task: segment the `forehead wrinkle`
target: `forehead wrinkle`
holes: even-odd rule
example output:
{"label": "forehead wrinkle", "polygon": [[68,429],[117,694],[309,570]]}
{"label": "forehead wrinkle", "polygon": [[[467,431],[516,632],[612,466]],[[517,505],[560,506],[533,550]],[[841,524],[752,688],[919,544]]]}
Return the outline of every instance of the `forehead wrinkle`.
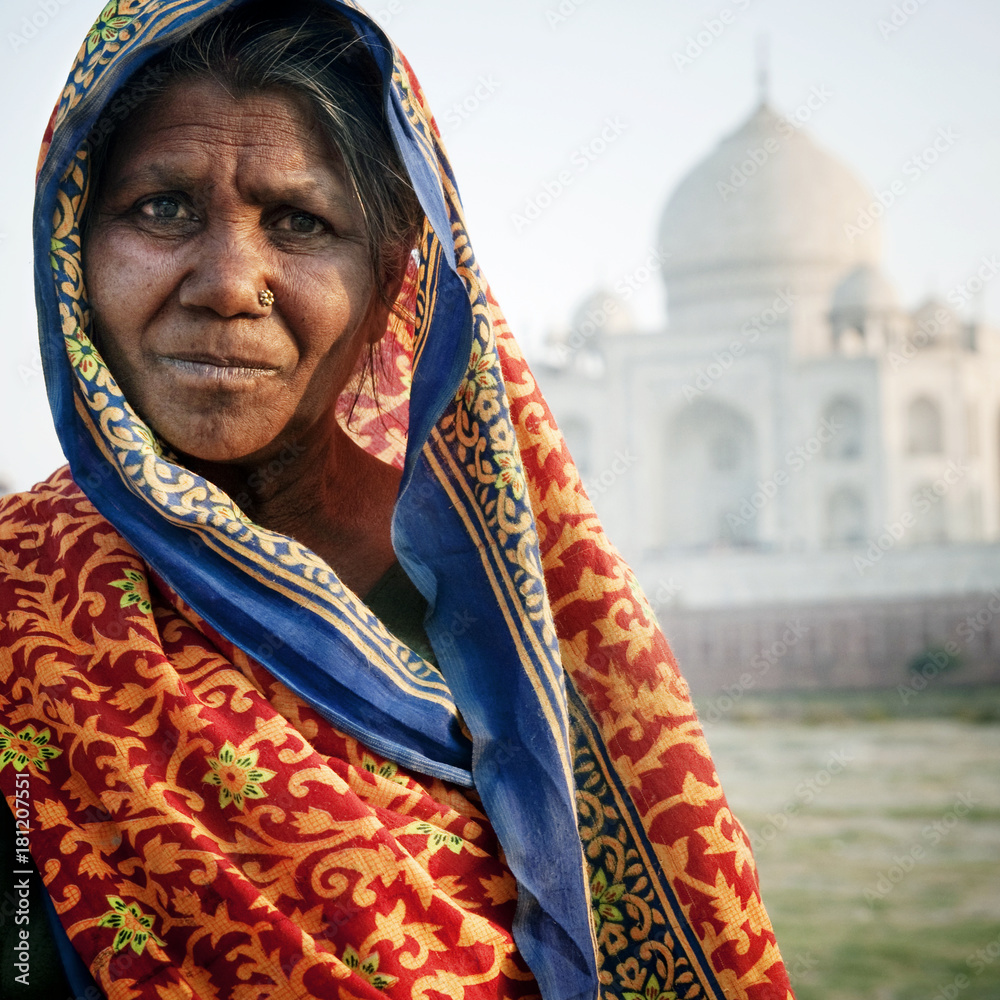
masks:
{"label": "forehead wrinkle", "polygon": [[237,188],[249,199],[260,204],[288,201],[312,201],[315,197],[337,206],[349,207],[354,203],[342,180],[333,172],[330,177],[312,176],[308,170],[297,176],[281,171],[274,178],[267,175],[245,176],[237,179]]}
{"label": "forehead wrinkle", "polygon": [[146,152],[152,142],[171,142],[179,131],[183,134],[179,144],[207,142],[213,147],[224,145],[240,148],[255,147],[268,151],[277,142],[298,147],[323,159],[328,145],[309,105],[299,94],[282,90],[269,90],[235,97],[217,81],[197,79],[193,81],[177,80],[153,100],[144,113],[141,124],[131,120],[124,128],[120,148],[125,153]]}
{"label": "forehead wrinkle", "polygon": [[[194,119],[162,123],[154,121],[141,131],[130,130],[122,139],[119,154],[122,158],[142,157],[159,152],[163,155],[205,152],[210,159],[215,159],[219,147],[228,147],[241,152],[260,151],[269,156],[279,144],[286,150],[295,148],[303,154],[315,153],[321,159],[324,151],[310,131],[282,114],[233,115],[230,121],[225,120],[230,116],[223,112],[212,120]],[[247,127],[247,117],[265,119],[258,125]]]}
{"label": "forehead wrinkle", "polygon": [[320,196],[339,204],[350,205],[352,200],[341,156],[322,141],[322,130],[302,129],[282,115],[264,116],[281,126],[266,133],[246,129],[237,123],[218,125],[202,121],[178,122],[157,126],[124,144],[115,160],[126,170],[116,178],[116,186],[147,184],[171,188],[214,187],[222,175],[231,175],[239,189],[261,201],[285,200],[289,197]]}

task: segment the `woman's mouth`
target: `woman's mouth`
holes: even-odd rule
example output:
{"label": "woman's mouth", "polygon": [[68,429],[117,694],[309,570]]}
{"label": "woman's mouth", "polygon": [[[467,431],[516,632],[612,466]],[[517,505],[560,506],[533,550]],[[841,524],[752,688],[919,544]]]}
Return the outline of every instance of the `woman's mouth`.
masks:
{"label": "woman's mouth", "polygon": [[276,374],[277,369],[261,360],[246,358],[225,358],[206,355],[160,356],[161,362],[179,374],[216,384],[236,384],[256,381],[263,377]]}

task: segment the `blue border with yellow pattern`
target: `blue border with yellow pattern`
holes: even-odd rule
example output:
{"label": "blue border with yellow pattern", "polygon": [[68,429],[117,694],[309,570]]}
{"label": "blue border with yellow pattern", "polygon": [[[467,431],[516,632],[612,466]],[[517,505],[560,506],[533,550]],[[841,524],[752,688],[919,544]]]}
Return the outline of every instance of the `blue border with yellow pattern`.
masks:
{"label": "blue border with yellow pattern", "polygon": [[123,84],[151,57],[208,17],[242,5],[239,0],[110,0],[90,33],[59,104],[51,146],[40,173],[35,217],[36,274],[43,362],[58,433],[75,479],[99,510],[199,615],[347,733],[407,768],[466,784],[475,783],[519,885],[515,938],[547,999],[597,997],[596,949],[584,860],[577,827],[565,687],[531,514],[482,277],[465,230],[458,190],[439,139],[386,35],[351,2],[315,0],[349,14],[382,70],[393,134],[429,221],[420,248],[417,347],[410,401],[410,433],[392,534],[398,557],[431,606],[426,625],[441,669],[399,643],[316,555],[293,540],[250,523],[223,492],[173,461],[127,403],[87,335],[89,324],[78,223],[87,194],[87,136]]}

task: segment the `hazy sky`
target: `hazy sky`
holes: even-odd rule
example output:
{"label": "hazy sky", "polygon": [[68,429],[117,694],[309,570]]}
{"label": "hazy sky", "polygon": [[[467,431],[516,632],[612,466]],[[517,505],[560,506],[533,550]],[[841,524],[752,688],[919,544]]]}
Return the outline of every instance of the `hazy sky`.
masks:
{"label": "hazy sky", "polygon": [[[566,321],[587,291],[633,272],[654,248],[658,218],[669,194],[688,170],[751,112],[756,100],[757,39],[769,39],[771,100],[778,110],[791,113],[819,87],[830,95],[808,121],[807,130],[874,188],[887,188],[944,127],[960,138],[885,213],[885,268],[907,306],[933,292],[942,295],[974,274],[982,257],[1000,253],[1000,101],[1000,5],[994,0],[822,0],[613,0],[377,0],[369,6],[408,56],[428,94],[455,165],[477,253],[515,331],[531,350],[552,325]],[[7,216],[0,225],[0,290],[4,306],[3,435],[0,442],[0,476],[19,489],[44,476],[61,461],[43,395],[33,313],[29,227],[35,157],[43,128],[80,42],[106,0],[3,0],[0,16],[0,83],[8,135],[1,163]],[[635,301],[643,327],[664,325],[663,289],[652,280]],[[537,219],[529,208],[567,170],[572,182]],[[985,289],[979,308],[991,320],[1000,318],[999,279]],[[32,17],[42,25],[29,39]]]}

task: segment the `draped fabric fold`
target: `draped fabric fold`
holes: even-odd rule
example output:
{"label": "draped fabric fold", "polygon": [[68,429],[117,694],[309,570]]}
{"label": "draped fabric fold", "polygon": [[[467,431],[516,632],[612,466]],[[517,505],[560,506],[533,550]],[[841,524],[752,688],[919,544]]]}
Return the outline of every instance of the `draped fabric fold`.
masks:
{"label": "draped fabric fold", "polygon": [[156,53],[241,0],[110,0],[84,42],[42,147],[35,218],[36,275],[41,345],[51,406],[69,466],[30,493],[5,500],[0,515],[4,640],[0,663],[0,785],[13,807],[18,781],[31,776],[31,850],[70,939],[108,996],[397,997],[703,998],[787,999],[791,992],[763,905],[746,835],[729,812],[683,680],[639,586],[601,530],[560,434],[476,261],[450,164],[416,78],[379,27],[351,2],[315,0],[350,17],[382,72],[392,133],[427,219],[400,301],[382,345],[386,363],[377,398],[361,395],[348,429],[365,449],[404,470],[392,526],[397,558],[430,605],[425,625],[436,664],[398,640],[315,552],[246,518],[233,498],[182,465],[132,409],[91,340],[92,316],[83,279],[80,222],[89,191],[89,142],[114,112],[115,95]]}

